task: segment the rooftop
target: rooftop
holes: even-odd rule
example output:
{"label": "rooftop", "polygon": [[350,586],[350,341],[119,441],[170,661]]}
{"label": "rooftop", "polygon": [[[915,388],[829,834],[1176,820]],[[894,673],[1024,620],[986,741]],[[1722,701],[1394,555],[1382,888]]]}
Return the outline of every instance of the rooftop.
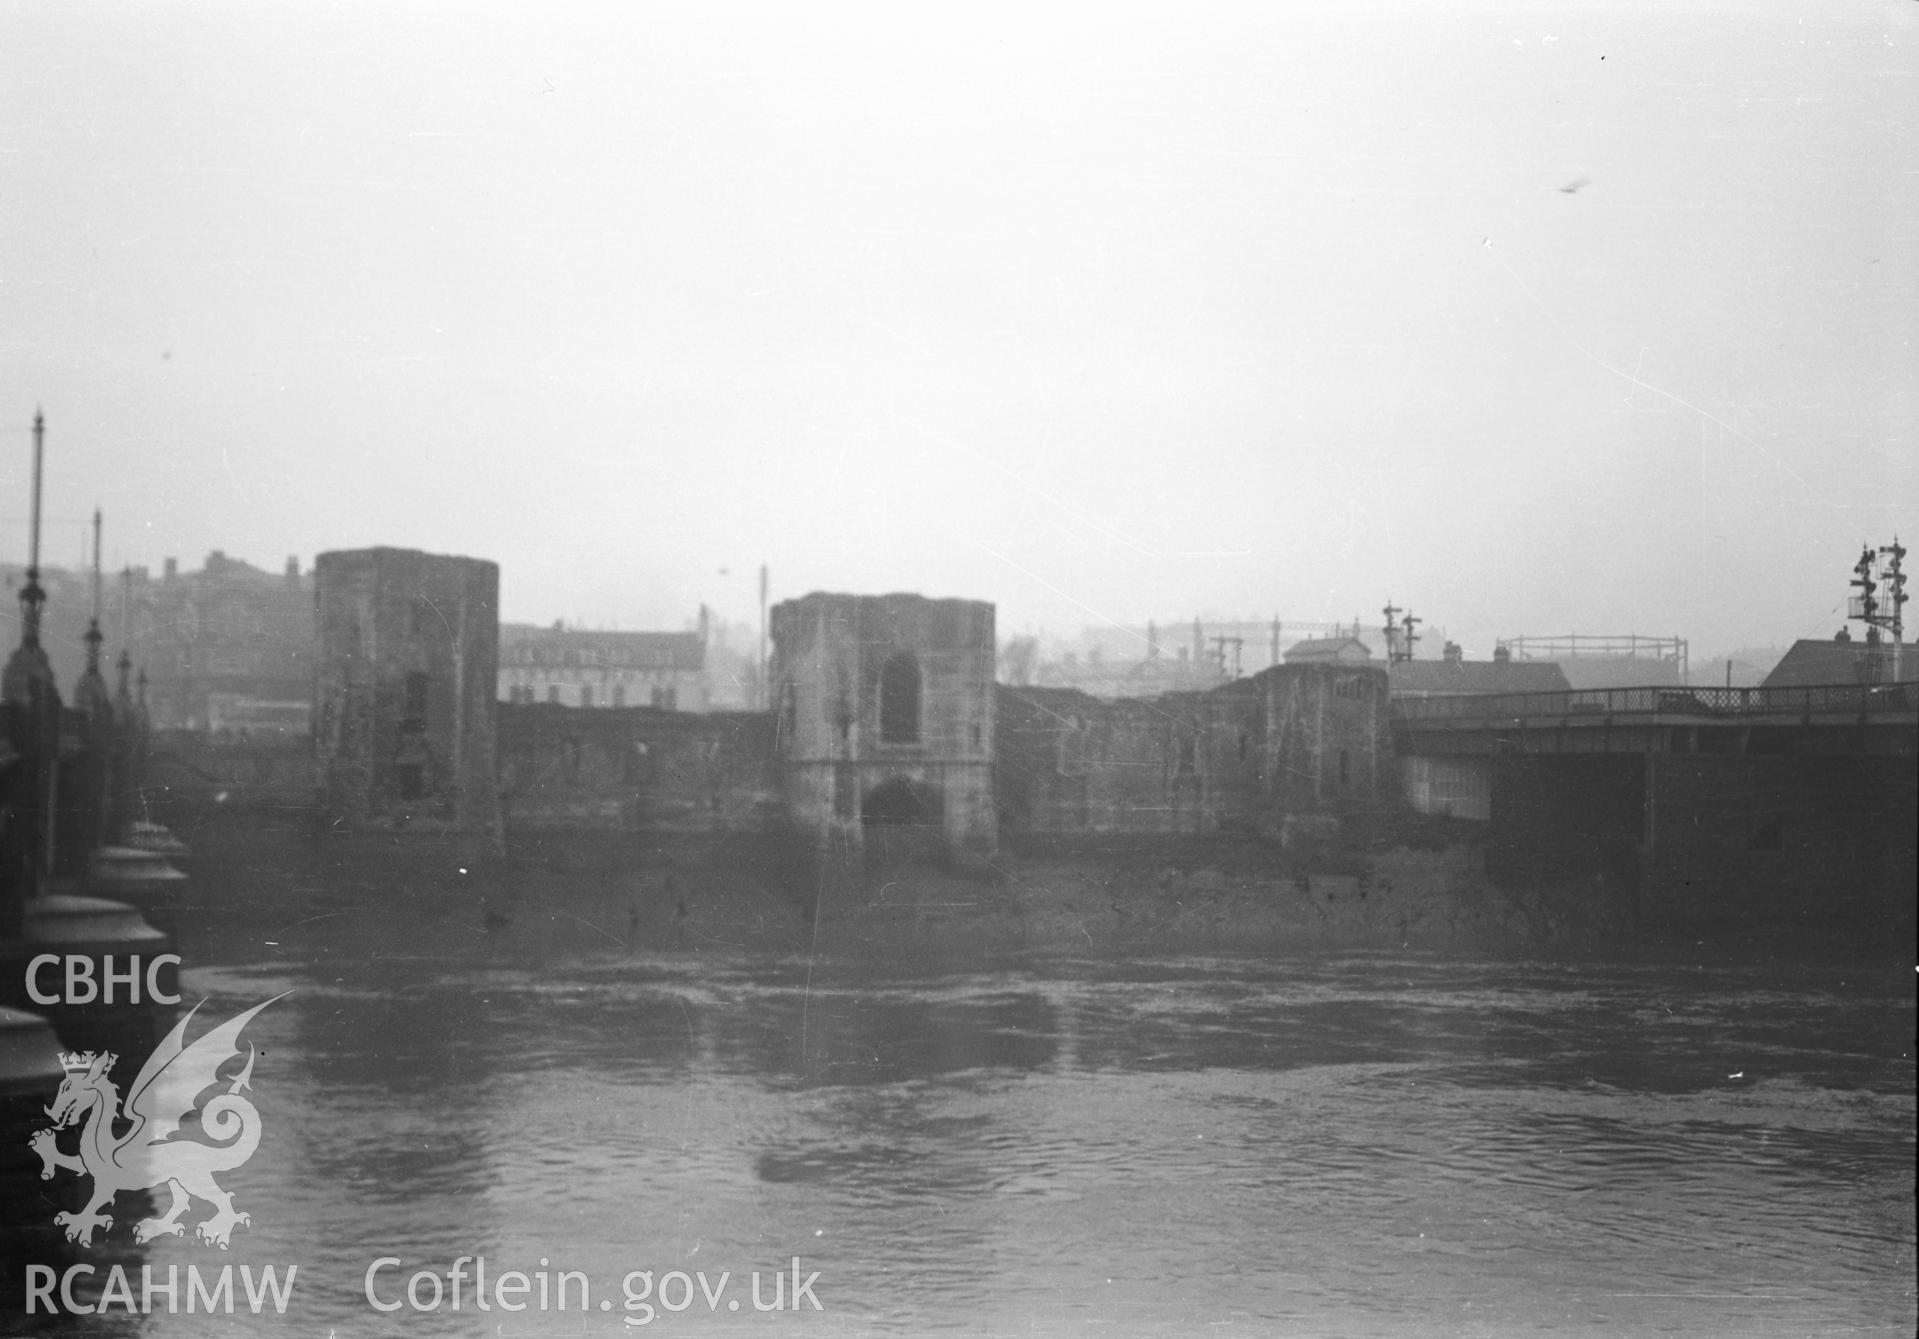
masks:
{"label": "rooftop", "polygon": [[499,628],[499,662],[501,666],[584,666],[698,671],[704,664],[704,640],[699,632],[601,631],[503,622]]}
{"label": "rooftop", "polygon": [[[1893,646],[1889,643],[1869,644],[1863,641],[1852,641],[1800,639],[1790,648],[1762,683],[1765,688],[1841,685],[1892,681]],[[1919,680],[1919,647],[1901,648],[1899,680]]]}
{"label": "rooftop", "polygon": [[1572,687],[1559,664],[1543,661],[1477,661],[1417,660],[1392,663],[1389,667],[1391,692],[1396,696],[1424,696],[1567,691]]}

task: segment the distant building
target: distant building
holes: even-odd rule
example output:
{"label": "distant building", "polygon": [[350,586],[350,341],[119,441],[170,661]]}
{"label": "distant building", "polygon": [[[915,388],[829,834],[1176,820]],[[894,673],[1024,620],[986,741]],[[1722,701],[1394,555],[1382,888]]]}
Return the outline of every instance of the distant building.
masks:
{"label": "distant building", "polygon": [[315,685],[315,751],[324,807],[335,819],[386,821],[438,820],[461,830],[498,837],[500,822],[496,769],[496,723],[498,568],[493,562],[390,548],[324,553],[316,561],[319,662]]}
{"label": "distant building", "polygon": [[501,624],[497,699],[511,703],[543,703],[589,708],[646,706],[684,712],[706,712],[710,706],[706,680],[705,635],[701,632],[618,632],[518,624]]}
{"label": "distant building", "polygon": [[1144,659],[1111,660],[1096,652],[1083,659],[1070,651],[1063,659],[1040,665],[1034,674],[1034,686],[1077,690],[1102,699],[1152,697],[1175,691],[1200,691],[1210,689],[1225,681],[1215,660],[1192,660],[1181,646],[1174,656],[1154,655]]}
{"label": "distant building", "polygon": [[[148,708],[154,728],[214,733],[300,735],[308,734],[315,647],[312,576],[301,572],[298,559],[289,557],[282,572],[270,572],[214,549],[200,571],[184,572],[169,558],[158,580],[143,566],[106,580],[99,620],[110,660],[121,647],[148,678]],[[41,575],[50,596],[41,636],[57,675],[71,683],[82,673],[86,658],[85,634],[92,609],[90,573],[52,570]],[[8,585],[19,579],[9,571]]]}
{"label": "distant building", "polygon": [[1450,655],[1441,660],[1406,660],[1392,663],[1388,668],[1391,695],[1401,698],[1508,693],[1539,693],[1571,690],[1570,682],[1560,666],[1551,662],[1530,662],[1499,658],[1489,661],[1470,661]]}
{"label": "distant building", "polygon": [[1282,659],[1287,665],[1324,664],[1356,665],[1368,663],[1372,657],[1371,649],[1358,637],[1348,635],[1304,640],[1295,643],[1284,652]]}
{"label": "distant building", "polygon": [[[1765,679],[1763,688],[1802,687],[1892,682],[1895,678],[1893,646],[1889,642],[1869,643],[1863,641],[1803,639],[1795,642]],[[1919,647],[1901,647],[1896,678],[1900,681],[1919,680]]]}
{"label": "distant building", "polygon": [[[1357,624],[1286,621],[1279,619],[1210,618],[1204,616],[1129,626],[1111,622],[1082,630],[1069,646],[1053,640],[1044,659],[1038,658],[1038,637],[1016,637],[1007,647],[1001,663],[1001,681],[1008,686],[1072,689],[1106,700],[1155,697],[1169,693],[1206,692],[1284,663],[1282,647],[1304,648],[1292,663],[1369,663],[1378,634]],[[1034,643],[1030,659],[1024,663],[1016,653],[1022,641]],[[1324,660],[1328,647],[1337,648],[1334,660]]]}

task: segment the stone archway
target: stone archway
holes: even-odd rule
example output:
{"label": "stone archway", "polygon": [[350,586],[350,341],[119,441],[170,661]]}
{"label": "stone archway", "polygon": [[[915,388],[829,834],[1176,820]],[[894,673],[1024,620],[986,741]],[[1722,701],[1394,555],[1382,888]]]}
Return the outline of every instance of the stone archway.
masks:
{"label": "stone archway", "polygon": [[940,826],[943,819],[943,798],[937,786],[896,775],[888,778],[863,796],[861,807],[862,823],[868,827]]}
{"label": "stone archway", "polygon": [[862,796],[860,813],[866,852],[870,861],[942,860],[945,855],[944,798],[938,786],[897,775],[889,777]]}

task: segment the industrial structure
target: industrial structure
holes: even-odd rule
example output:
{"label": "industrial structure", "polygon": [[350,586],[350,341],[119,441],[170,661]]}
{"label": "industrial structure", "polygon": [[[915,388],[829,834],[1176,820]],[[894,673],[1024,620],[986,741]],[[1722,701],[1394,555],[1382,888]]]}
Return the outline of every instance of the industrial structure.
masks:
{"label": "industrial structure", "polygon": [[1545,662],[1559,665],[1573,688],[1608,688],[1689,682],[1689,644],[1680,637],[1657,637],[1628,633],[1607,635],[1567,634],[1547,636],[1527,635],[1498,639],[1495,649],[1520,662]]}

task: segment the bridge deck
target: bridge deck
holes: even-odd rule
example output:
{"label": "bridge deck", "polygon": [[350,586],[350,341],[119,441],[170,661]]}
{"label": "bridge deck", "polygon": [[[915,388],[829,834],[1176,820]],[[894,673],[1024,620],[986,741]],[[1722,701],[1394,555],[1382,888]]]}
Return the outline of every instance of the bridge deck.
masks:
{"label": "bridge deck", "polygon": [[1639,751],[1674,747],[1674,732],[1768,729],[1869,731],[1875,735],[1905,736],[1919,725],[1919,681],[1875,685],[1855,684],[1778,688],[1652,687],[1395,699],[1391,707],[1393,730],[1402,748],[1476,751],[1494,737],[1579,734],[1608,736],[1609,745],[1591,739],[1578,747]]}

